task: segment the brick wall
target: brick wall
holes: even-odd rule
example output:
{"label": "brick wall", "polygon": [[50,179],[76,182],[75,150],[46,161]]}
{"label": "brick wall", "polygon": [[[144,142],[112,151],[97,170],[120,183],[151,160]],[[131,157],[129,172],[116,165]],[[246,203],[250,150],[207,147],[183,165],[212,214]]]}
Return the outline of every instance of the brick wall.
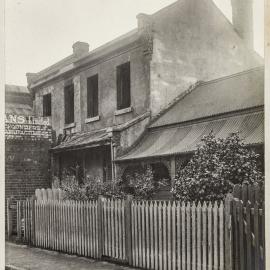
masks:
{"label": "brick wall", "polygon": [[[12,203],[15,207],[17,200],[23,200],[35,194],[35,189],[40,188],[47,188],[51,186],[50,171],[50,162],[49,149],[51,145],[50,140],[45,139],[40,141],[22,140],[6,140],[5,147],[5,198],[7,199],[13,197]],[[16,211],[13,207],[11,210],[12,230],[16,232]],[[7,222],[7,215],[6,220]]]}
{"label": "brick wall", "polygon": [[7,199],[12,196],[16,199],[24,199],[27,197],[34,195],[35,189],[40,188],[45,188],[50,187],[51,180],[50,179],[50,164],[49,149],[52,143],[48,140],[33,141],[27,140],[7,140],[5,147],[5,195]]}

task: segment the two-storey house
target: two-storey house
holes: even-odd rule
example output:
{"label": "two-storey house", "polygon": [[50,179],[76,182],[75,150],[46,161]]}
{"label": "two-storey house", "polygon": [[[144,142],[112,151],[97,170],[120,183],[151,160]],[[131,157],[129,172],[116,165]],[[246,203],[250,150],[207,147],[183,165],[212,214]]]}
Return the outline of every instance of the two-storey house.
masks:
{"label": "two-storey house", "polygon": [[113,162],[142,137],[151,118],[155,117],[178,96],[185,93],[188,89],[200,81],[208,81],[256,67],[261,64],[261,60],[254,51],[250,49],[231,23],[224,16],[211,0],[180,0],[151,15],[141,14],[137,16],[137,28],[122,36],[96,49],[89,51],[89,44],[82,42],[76,42],[73,46],[73,53],[59,62],[37,73],[27,73],[28,86],[34,95],[34,108],[36,116],[50,116],[52,127],[56,134],[57,142],[52,149],[52,162],[53,174],[60,176],[64,169],[72,170],[83,178],[87,177],[94,178],[98,177],[104,180],[109,180],[119,176],[121,169]]}

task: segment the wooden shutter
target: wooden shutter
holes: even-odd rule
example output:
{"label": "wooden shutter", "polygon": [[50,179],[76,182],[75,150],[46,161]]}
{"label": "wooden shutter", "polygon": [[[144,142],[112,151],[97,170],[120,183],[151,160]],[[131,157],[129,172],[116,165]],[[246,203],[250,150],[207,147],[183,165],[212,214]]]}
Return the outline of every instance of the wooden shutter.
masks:
{"label": "wooden shutter", "polygon": [[74,121],[74,88],[73,84],[68,86],[64,89],[65,108],[65,122],[66,124],[73,123]]}
{"label": "wooden shutter", "polygon": [[87,117],[94,117],[98,115],[98,75],[95,75],[87,79]]}
{"label": "wooden shutter", "polygon": [[122,83],[121,70],[121,66],[118,66],[117,69],[117,110],[122,109]]}
{"label": "wooden shutter", "polygon": [[130,99],[130,62],[128,62],[126,63],[121,65],[117,67],[117,110],[125,108],[130,107],[131,100]]}
{"label": "wooden shutter", "polygon": [[43,115],[44,117],[49,116],[51,116],[51,94],[47,94],[43,96]]}
{"label": "wooden shutter", "polygon": [[125,108],[130,107],[130,64],[129,62],[125,64],[124,63],[123,68],[123,101],[123,107]]}

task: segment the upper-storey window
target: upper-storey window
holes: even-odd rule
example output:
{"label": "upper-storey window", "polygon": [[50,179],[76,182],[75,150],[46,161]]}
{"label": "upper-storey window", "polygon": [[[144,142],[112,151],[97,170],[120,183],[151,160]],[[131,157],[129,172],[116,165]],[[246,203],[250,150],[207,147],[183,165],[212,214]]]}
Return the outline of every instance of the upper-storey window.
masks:
{"label": "upper-storey window", "polygon": [[64,88],[64,92],[65,108],[65,124],[69,124],[74,122],[74,85],[72,84],[70,85],[69,85]]}
{"label": "upper-storey window", "polygon": [[130,95],[130,62],[128,62],[121,65],[117,66],[117,110],[119,110],[130,107],[131,100]]}
{"label": "upper-storey window", "polygon": [[49,93],[50,94],[43,95],[43,116],[46,117],[51,116],[51,94]]}
{"label": "upper-storey window", "polygon": [[87,117],[90,118],[97,116],[98,116],[98,76],[97,74],[93,76],[92,76],[87,79]]}

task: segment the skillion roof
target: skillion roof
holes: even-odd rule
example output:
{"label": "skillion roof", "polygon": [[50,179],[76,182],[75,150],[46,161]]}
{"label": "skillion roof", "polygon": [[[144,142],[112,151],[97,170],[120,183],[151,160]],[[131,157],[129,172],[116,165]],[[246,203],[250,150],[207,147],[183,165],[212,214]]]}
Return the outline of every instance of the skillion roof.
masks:
{"label": "skillion roof", "polygon": [[115,160],[118,161],[126,161],[167,156],[186,153],[194,151],[203,137],[213,131],[215,136],[219,138],[224,138],[233,133],[239,132],[240,136],[247,145],[263,144],[264,140],[264,114],[263,110],[264,98],[264,77],[263,69],[254,69],[217,80],[200,84],[191,91],[187,91],[186,94],[177,99],[172,105],[161,113],[159,117],[150,124],[148,131],[144,137],[127,153]]}
{"label": "skillion roof", "polygon": [[27,115],[33,115],[32,100],[31,96],[27,87],[23,86],[13,85],[5,85],[5,112],[6,114]]}
{"label": "skillion roof", "polygon": [[264,104],[264,68],[257,68],[208,82],[200,83],[179,100],[174,103],[166,110],[160,113],[160,116],[155,120],[154,120],[150,126],[152,128],[166,125],[170,125],[211,116],[244,109],[261,106]]}

